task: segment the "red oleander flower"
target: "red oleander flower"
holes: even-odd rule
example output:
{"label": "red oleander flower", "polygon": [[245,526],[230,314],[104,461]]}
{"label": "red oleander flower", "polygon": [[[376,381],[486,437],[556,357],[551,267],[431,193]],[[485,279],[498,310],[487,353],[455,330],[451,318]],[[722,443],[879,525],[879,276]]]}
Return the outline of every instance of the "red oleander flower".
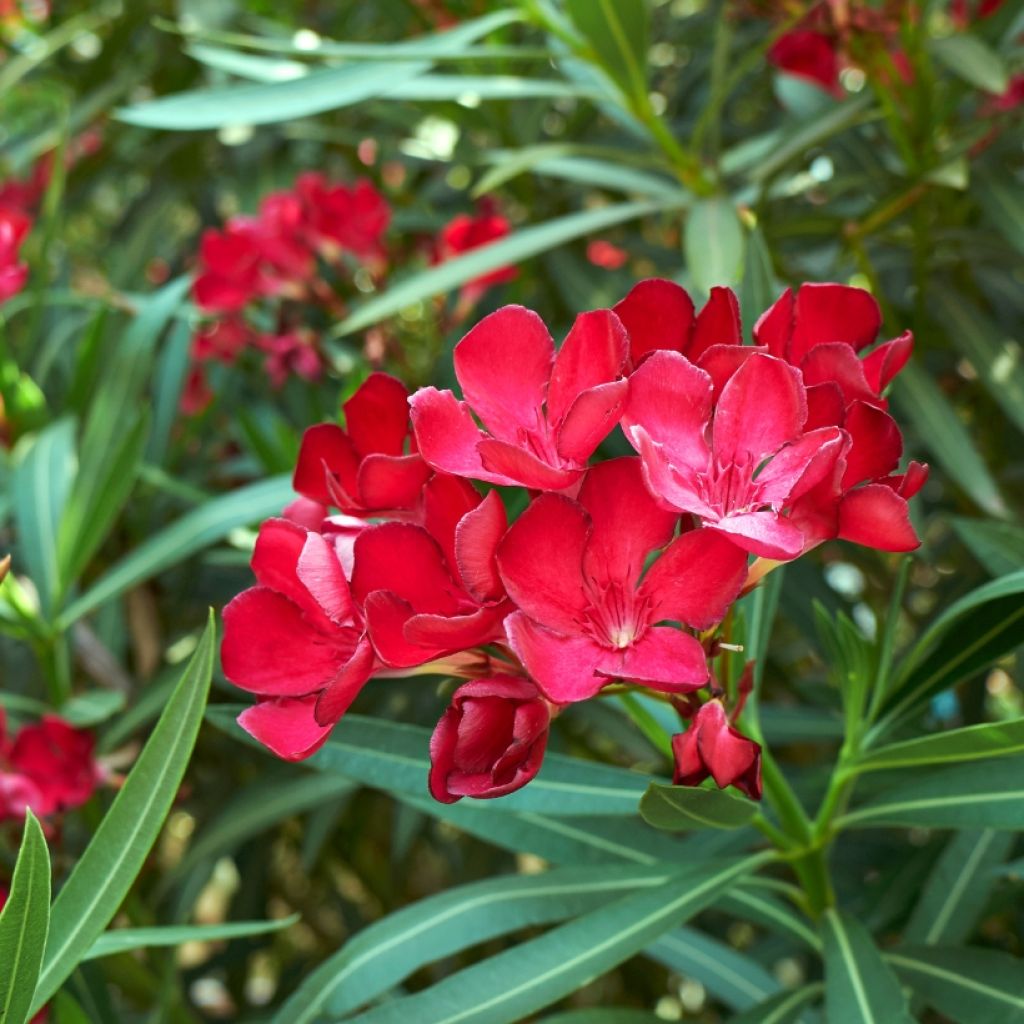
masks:
{"label": "red oleander flower", "polygon": [[102,777],[94,756],[94,740],[89,733],[72,727],[57,716],[45,715],[39,723],[22,727],[11,741],[7,739],[3,712],[0,708],[0,820],[23,818],[27,807],[40,817],[46,817],[62,811],[79,807],[91,797]]}
{"label": "red oleander flower", "polygon": [[[704,648],[692,634],[663,623],[668,619],[701,630],[718,623],[738,594],[746,575],[747,555],[719,533],[697,529],[672,539],[679,516],[659,506],[645,487],[638,458],[605,461],[587,472],[577,501],[551,493],[537,497],[512,526],[498,547],[498,565],[508,593],[519,609],[505,623],[509,644],[549,700],[561,704],[590,698],[612,680],[623,679],[670,692],[687,692],[701,687],[709,680]],[[659,557],[645,570],[650,554],[664,547]]]}
{"label": "red oleander flower", "polygon": [[762,795],[761,766],[761,748],[757,743],[744,736],[729,723],[721,700],[713,699],[701,706],[686,731],[672,737],[672,748],[675,761],[674,785],[697,786],[710,776],[721,789],[733,785],[752,799],[760,800]]}
{"label": "red oleander flower", "polygon": [[[511,232],[508,220],[498,212],[494,202],[484,199],[476,215],[459,214],[444,227],[437,239],[435,251],[435,262],[440,263],[507,236]],[[461,293],[464,303],[473,304],[492,286],[516,279],[519,270],[514,266],[501,267],[471,280],[463,285]]]}
{"label": "red oleander flower", "polygon": [[262,243],[263,258],[269,266],[269,275],[274,279],[277,290],[288,291],[292,282],[303,284],[314,276],[316,269],[315,257],[306,240],[307,227],[305,210],[299,197],[291,192],[277,192],[267,195],[260,203],[259,214],[254,224]]}
{"label": "red oleander flower", "polygon": [[807,80],[838,98],[842,98],[844,94],[839,77],[841,62],[836,40],[828,34],[808,29],[797,29],[786,33],[777,39],[768,52],[769,61],[784,72]]}
{"label": "red oleander flower", "polygon": [[641,281],[614,307],[614,311],[625,327],[629,336],[631,362],[634,367],[651,352],[666,349],[680,353],[696,363],[708,349],[715,345],[742,345],[742,338],[739,306],[735,295],[729,288],[713,287],[707,302],[698,315],[689,294],[675,282],[655,278]]}
{"label": "red oleander flower", "polygon": [[383,258],[383,236],[390,222],[391,212],[386,200],[368,180],[361,179],[351,186],[341,184],[329,185],[320,173],[310,172],[299,176],[295,185],[295,194],[302,203],[307,230],[317,243],[352,253],[360,259],[378,261]]}
{"label": "red oleander flower", "polygon": [[336,424],[320,424],[307,429],[302,440],[293,480],[294,489],[305,497],[322,504],[336,506],[345,514],[368,516],[391,512],[407,513],[418,508],[423,486],[432,471],[417,452],[410,426],[408,393],[401,381],[382,373],[373,373],[343,406],[346,424],[344,429]]}
{"label": "red oleander flower", "polygon": [[799,372],[780,359],[760,352],[735,348],[746,357],[721,388],[714,402],[714,377],[675,352],[654,352],[630,377],[630,396],[622,421],[627,437],[642,457],[646,484],[663,506],[696,515],[704,525],[725,533],[748,552],[775,559],[792,559],[806,547],[802,531],[782,514],[790,505],[829,475],[847,444],[842,431],[834,426],[806,431],[807,399]]}
{"label": "red oleander flower", "polygon": [[226,677],[237,686],[258,696],[261,701],[241,714],[238,724],[279,756],[288,760],[304,759],[318,749],[371,675],[376,658],[365,632],[362,611],[353,598],[341,558],[332,539],[283,519],[270,519],[261,526],[251,563],[258,584],[236,596],[223,611],[225,633],[220,656]]}
{"label": "red oleander flower", "polygon": [[586,255],[589,262],[602,269],[613,270],[619,269],[629,261],[629,253],[624,249],[604,239],[595,239],[588,243],[586,249]]}
{"label": "red oleander flower", "polygon": [[214,360],[227,364],[233,364],[242,352],[252,341],[253,335],[245,322],[233,316],[213,321],[200,327],[193,336],[192,345],[192,357],[199,362]]}
{"label": "red oleander flower", "polygon": [[906,499],[916,494],[927,478],[927,467],[912,462],[904,474],[896,474],[903,448],[900,429],[888,413],[883,391],[908,361],[914,343],[910,331],[882,344],[863,357],[857,355],[875,342],[881,325],[881,314],[875,299],[865,290],[837,284],[805,284],[794,294],[788,289],[754,326],[756,344],[800,369],[807,389],[808,428],[842,427],[850,439],[844,462],[833,479],[825,479],[794,506],[793,513],[810,545],[835,536],[890,552],[912,550],[920,544],[910,520]]}
{"label": "red oleander flower", "polygon": [[320,378],[323,367],[322,360],[310,332],[297,330],[278,335],[264,335],[258,338],[257,345],[267,353],[265,368],[272,387],[279,390],[293,374],[307,381],[314,381]]}
{"label": "red oleander flower", "polygon": [[[623,371],[628,353],[628,336],[617,316],[607,309],[580,314],[556,356],[552,339],[539,315],[520,306],[505,306],[482,320],[459,342],[454,351],[455,372],[466,401],[458,401],[452,392],[423,387],[410,400],[418,448],[426,462],[439,471],[504,485],[519,485],[542,490],[559,490],[573,486],[582,478],[589,457],[619,421],[628,387]],[[475,412],[487,430],[481,430],[472,416]]]}
{"label": "red oleander flower", "polygon": [[229,223],[222,232],[208,228],[203,234],[200,245],[200,259],[201,271],[193,283],[193,298],[203,312],[222,313],[237,312],[266,290],[266,282],[262,273],[263,246],[257,226],[250,220],[237,219]]}
{"label": "red oleander flower", "polygon": [[508,526],[504,507],[496,491],[482,498],[466,480],[439,474],[428,481],[423,490],[423,525],[394,522],[368,527],[355,540],[352,592],[365,610],[368,631],[378,655],[388,666],[407,667],[423,664],[439,656],[475,647],[503,638],[502,620],[512,611],[495,562],[497,546]]}
{"label": "red oleander flower", "polygon": [[429,787],[432,796],[441,803],[453,803],[464,797],[493,798],[515,791],[528,783],[539,772],[546,745],[552,709],[530,680],[520,677],[497,675],[468,682],[458,688],[431,737]]}
{"label": "red oleander flower", "polygon": [[24,289],[28,274],[28,265],[19,262],[20,248],[32,225],[31,217],[17,209],[8,207],[0,209],[0,304]]}

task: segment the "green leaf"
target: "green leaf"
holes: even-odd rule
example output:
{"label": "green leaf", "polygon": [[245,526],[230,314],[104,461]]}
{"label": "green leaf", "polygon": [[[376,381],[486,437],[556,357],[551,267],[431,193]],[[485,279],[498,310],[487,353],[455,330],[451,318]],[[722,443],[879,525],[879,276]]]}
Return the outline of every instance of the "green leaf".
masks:
{"label": "green leaf", "polygon": [[83,960],[91,960],[144,948],[176,947],[188,942],[210,942],[251,937],[277,932],[289,927],[301,919],[299,913],[289,917],[272,921],[235,921],[212,925],[187,925],[158,927],[124,928],[105,932],[99,936],[85,955]]}
{"label": "green leaf", "polygon": [[339,1016],[350,1013],[393,988],[421,967],[496,937],[526,928],[574,917],[628,893],[663,885],[675,873],[675,867],[643,868],[618,866],[597,868],[559,868],[537,875],[504,877],[466,885],[423,899],[366,927],[311,974],[277,1012],[275,1024],[307,1024],[324,1015]]}
{"label": "green leaf", "polygon": [[[430,729],[348,713],[334,729],[325,745],[304,763],[309,767],[338,774],[369,786],[419,795],[423,793],[429,771],[429,751]],[[590,761],[549,753],[539,775],[526,787],[489,804],[497,811],[528,811],[561,815],[633,815],[647,780],[640,774]],[[210,709],[210,720],[239,739],[249,739],[232,721],[238,708],[220,706]]]}
{"label": "green leaf", "polygon": [[720,196],[701,200],[693,205],[686,220],[684,242],[686,265],[697,286],[707,294],[713,285],[736,287],[743,275],[744,242],[743,231],[733,203]]}
{"label": "green leaf", "polygon": [[1018,341],[1004,332],[961,295],[952,288],[936,288],[930,300],[937,320],[942,323],[955,347],[966,357],[1006,416],[1020,430],[1024,433],[1024,353]]}
{"label": "green leaf", "polygon": [[929,626],[902,663],[883,706],[889,722],[895,721],[935,694],[976,673],[1024,642],[1024,570],[987,583],[956,601]]}
{"label": "green leaf", "polygon": [[78,1001],[65,990],[58,992],[52,1004],[52,1009],[55,1016],[55,1024],[95,1024],[82,1008]]}
{"label": "green leaf", "polygon": [[956,411],[928,373],[911,361],[893,384],[893,396],[901,417],[913,424],[916,434],[949,478],[954,481],[975,504],[987,513],[1001,518],[1007,516],[1007,506],[994,479],[968,431],[964,427]]}
{"label": "green leaf", "polygon": [[734,829],[748,824],[757,813],[759,807],[752,801],[735,797],[726,791],[682,786],[674,786],[651,783],[640,802],[640,812],[645,821],[656,828],[672,831],[712,828]]}
{"label": "green leaf", "polygon": [[1024,753],[1024,717],[1011,721],[981,724],[943,732],[871,750],[859,757],[852,769],[859,772],[918,767],[928,765],[988,759]]}
{"label": "green leaf", "polygon": [[997,577],[1024,569],[1024,528],[1014,524],[953,516],[950,521],[955,531],[974,556],[990,574]]}
{"label": "green leaf", "polygon": [[824,941],[826,1014],[829,1024],[914,1024],[898,982],[865,929],[854,918],[829,908],[824,914],[821,923]]}
{"label": "green leaf", "polygon": [[93,690],[73,696],[61,706],[61,717],[70,724],[78,728],[91,728],[104,722],[123,709],[125,704],[125,694],[111,690]]}
{"label": "green leaf", "polygon": [[930,1005],[957,1024],[1016,1024],[1024,1018],[1024,962],[1009,955],[988,950],[959,947],[923,947],[907,946],[888,954],[886,959],[903,981]]}
{"label": "green leaf", "polygon": [[191,363],[192,330],[189,322],[180,322],[172,328],[159,358],[155,373],[155,385],[156,391],[153,404],[153,421],[146,452],[146,460],[151,464],[162,465],[166,456],[172,430],[180,415],[180,399]]}
{"label": "green leaf", "polygon": [[[431,58],[407,59],[393,53],[388,61],[352,64],[316,70],[303,77],[268,83],[235,85],[214,89],[189,91],[119,110],[116,116],[129,123],[145,127],[174,130],[200,130],[240,124],[257,125],[285,122],[352,105],[383,95],[429,70],[434,62]],[[440,53],[456,50],[498,28],[521,19],[519,11],[496,11],[482,17],[464,22],[452,30],[416,41],[420,47]]]}
{"label": "green leaf", "polygon": [[650,33],[648,0],[634,0],[624,3],[613,0],[566,0],[565,7],[575,26],[593,50],[598,62],[611,79],[618,84],[625,94],[640,102],[647,99],[647,57]]}
{"label": "green leaf", "polygon": [[74,420],[63,418],[39,433],[23,439],[15,449],[13,470],[10,481],[14,517],[23,566],[37,589],[44,616],[52,613],[61,585],[57,540],[60,522],[76,470]]}
{"label": "green leaf", "polygon": [[0,917],[0,1020],[5,1024],[25,1024],[29,1017],[30,1007],[42,964],[50,917],[50,859],[40,824],[29,809],[26,813],[24,833],[15,868],[9,897]]}
{"label": "green leaf", "polygon": [[692,865],[679,871],[671,881],[622,898],[457,973],[419,993],[384,1004],[352,1019],[359,1024],[406,1024],[410,1019],[420,1024],[513,1024],[554,1002],[640,951],[671,927],[690,918],[712,902],[738,878],[752,872],[767,856],[759,856],[714,865]]}
{"label": "green leaf", "polygon": [[996,95],[1004,94],[1009,85],[1009,72],[1000,56],[977,36],[966,32],[961,32],[946,37],[932,40],[929,47],[933,56],[968,84]]}
{"label": "green leaf", "polygon": [[574,1010],[542,1018],[537,1024],[663,1024],[663,1019],[654,1014],[639,1010],[612,1008],[593,1008]]}
{"label": "green leaf", "polygon": [[660,937],[646,949],[646,953],[673,971],[696,980],[714,997],[732,1009],[743,1010],[760,1003],[779,991],[780,985],[773,975],[752,958],[695,929],[684,927],[673,930]]}
{"label": "green leaf", "polygon": [[86,955],[116,913],[148,856],[180,787],[201,723],[212,675],[215,644],[213,612],[197,648],[128,777],[58,895],[53,908],[43,968],[33,1005],[34,1013],[55,993]]}
{"label": "green leaf", "polygon": [[984,912],[991,891],[997,879],[996,871],[1013,849],[1016,837],[1012,834],[986,830],[959,832],[950,840],[926,881],[903,934],[906,943],[932,945],[960,942],[968,938],[978,919]]}
{"label": "green leaf", "polygon": [[78,619],[140,583],[173,566],[181,563],[199,551],[223,539],[235,529],[277,514],[294,497],[290,477],[281,475],[248,485],[208,501],[150,537],[123,557],[110,568],[80,597],[65,609],[60,618],[60,626],[65,629]]}
{"label": "green leaf", "polygon": [[813,950],[820,951],[821,941],[816,931],[808,924],[805,916],[795,911],[789,903],[775,898],[760,887],[749,883],[760,881],[753,879],[729,892],[716,904],[717,908],[732,915],[761,925],[769,930],[791,938]]}
{"label": "green leaf", "polygon": [[818,982],[803,987],[795,991],[780,993],[737,1016],[730,1018],[730,1024],[792,1024],[798,1020],[806,1004],[821,995],[822,987]]}
{"label": "green leaf", "polygon": [[972,198],[977,201],[986,215],[988,222],[997,230],[1019,251],[1024,253],[1024,203],[1019,184],[1008,171],[1000,175],[985,172],[980,169],[976,173],[979,187],[972,191]]}
{"label": "green leaf", "polygon": [[755,227],[747,233],[743,263],[744,271],[741,284],[740,295],[743,322],[753,325],[762,312],[768,309],[781,290],[776,282],[770,252],[760,227]]}
{"label": "green leaf", "polygon": [[995,765],[984,762],[931,772],[908,783],[887,789],[841,817],[836,823],[838,827],[902,827],[1023,829],[1024,825],[1024,757],[1003,759]]}
{"label": "green leaf", "polygon": [[667,200],[623,203],[566,215],[546,222],[521,229],[495,242],[480,246],[462,255],[407,277],[378,295],[361,304],[331,332],[333,337],[340,337],[360,331],[415,304],[439,294],[450,292],[470,280],[501,267],[518,264],[531,257],[586,235],[602,231],[613,225],[684,205],[684,199],[671,201]]}

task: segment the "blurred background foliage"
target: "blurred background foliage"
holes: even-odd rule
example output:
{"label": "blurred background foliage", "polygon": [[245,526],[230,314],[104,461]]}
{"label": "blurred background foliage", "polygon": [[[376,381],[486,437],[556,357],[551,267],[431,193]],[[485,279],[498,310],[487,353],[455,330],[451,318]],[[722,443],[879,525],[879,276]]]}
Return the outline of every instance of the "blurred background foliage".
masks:
{"label": "blurred background foliage", "polygon": [[[700,297],[714,283],[738,288],[746,324],[788,284],[822,279],[870,287],[885,310],[885,338],[912,328],[916,355],[892,395],[913,456],[934,466],[915,513],[925,545],[913,558],[894,636],[901,649],[937,614],[986,580],[1024,569],[1024,361],[1024,153],[1014,77],[1024,72],[1024,11],[1012,0],[987,17],[962,20],[945,0],[896,5],[895,37],[914,72],[896,81],[889,56],[865,37],[851,41],[837,96],[771,65],[767,50],[814,5],[675,0],[621,6],[632,27],[624,43],[602,32],[595,1],[404,0],[350,3],[214,0],[2,4],[0,167],[6,182],[30,180],[41,159],[51,161],[26,247],[28,287],[3,306],[0,549],[16,553],[0,611],[0,700],[15,719],[48,703],[96,730],[113,766],[127,763],[166,699],[176,667],[194,649],[205,614],[247,585],[253,525],[291,499],[288,476],[303,428],[335,412],[371,368],[395,371],[411,385],[450,382],[450,350],[472,318],[512,301],[537,309],[560,338],[578,311],[613,304],[642,276],[673,277]],[[208,727],[158,848],[121,912],[134,925],[302,916],[278,935],[109,957],[82,967],[71,987],[90,1021],[262,1019],[322,960],[368,923],[420,897],[509,871],[535,871],[546,853],[529,838],[474,836],[454,812],[280,763]],[[339,183],[367,177],[391,206],[386,279],[362,279],[317,334],[325,369],[314,382],[294,376],[275,391],[257,359],[211,370],[211,402],[194,416],[180,412],[198,314],[188,295],[203,228],[217,228],[312,169]],[[787,569],[764,678],[766,734],[801,794],[813,802],[842,731],[831,622],[842,612],[869,645],[883,630],[900,559],[838,543]],[[581,989],[570,1005],[656,1007],[659,1019],[720,1020],[816,970],[800,945],[715,909],[700,918],[715,959],[636,960]],[[951,842],[946,832],[847,833],[835,852],[847,904],[884,939],[905,929],[921,882]],[[971,625],[996,636],[980,656],[950,672],[914,721],[918,730],[1016,717],[1024,711],[1019,659],[1022,629],[1018,592]],[[647,771],[665,771],[665,761],[628,714],[611,702],[590,702],[561,717],[554,747]],[[1013,842],[1001,843],[959,935],[1021,956],[1024,913]],[[379,681],[363,692],[357,712],[431,726],[441,708],[436,681]],[[493,244],[436,264],[435,241],[456,215],[476,213],[485,196],[508,226]],[[501,937],[414,971],[404,983],[412,991],[503,947]],[[74,858],[105,797],[98,797],[59,837],[57,868]],[[462,285],[507,264],[519,273],[466,303]],[[429,50],[435,33],[486,19],[478,38]],[[3,837],[1,874],[13,864],[14,839]]]}

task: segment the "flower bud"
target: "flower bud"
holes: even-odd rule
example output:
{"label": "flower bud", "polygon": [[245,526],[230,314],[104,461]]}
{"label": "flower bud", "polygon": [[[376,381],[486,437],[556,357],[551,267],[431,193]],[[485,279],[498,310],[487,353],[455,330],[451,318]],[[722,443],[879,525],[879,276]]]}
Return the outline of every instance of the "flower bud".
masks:
{"label": "flower bud", "polygon": [[760,746],[730,725],[721,701],[714,699],[704,704],[695,716],[687,731],[672,738],[672,747],[675,760],[674,784],[696,786],[710,775],[721,789],[732,785],[751,798],[759,800],[762,794]]}

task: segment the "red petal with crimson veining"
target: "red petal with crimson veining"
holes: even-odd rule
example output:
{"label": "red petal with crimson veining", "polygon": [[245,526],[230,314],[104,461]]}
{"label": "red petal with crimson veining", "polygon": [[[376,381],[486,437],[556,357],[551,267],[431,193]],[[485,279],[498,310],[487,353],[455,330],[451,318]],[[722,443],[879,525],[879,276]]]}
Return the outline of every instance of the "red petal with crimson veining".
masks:
{"label": "red petal with crimson veining", "polygon": [[238,724],[248,733],[278,756],[289,761],[300,761],[310,756],[320,748],[329,736],[332,726],[317,725],[314,715],[315,696],[300,698],[282,698],[263,701],[243,711],[238,719]]}
{"label": "red petal with crimson veining", "polygon": [[674,464],[690,465],[703,471],[707,466],[709,456],[706,433],[711,413],[711,378],[679,354],[672,352],[654,352],[631,376],[629,394],[623,418],[623,426],[628,438],[631,427],[640,426],[655,442],[662,445],[669,460]]}
{"label": "red petal with crimson veining", "polygon": [[856,400],[866,401],[871,404],[878,404],[877,396],[867,381],[861,361],[849,345],[841,343],[825,343],[817,346],[809,352],[800,365],[805,385],[810,386],[834,382],[840,389],[847,404]]}
{"label": "red petal with crimson veining", "polygon": [[293,478],[293,488],[305,497],[326,505],[335,504],[327,486],[327,472],[340,477],[345,490],[352,494],[356,494],[356,477],[359,459],[349,438],[338,425],[326,423],[307,428],[303,436]]}
{"label": "red petal with crimson veining", "polygon": [[886,485],[879,483],[865,486],[848,492],[841,501],[839,513],[839,538],[884,551],[901,552],[915,550],[921,543],[910,520],[907,501]]}
{"label": "red petal with crimson veining", "polygon": [[329,635],[334,627],[329,617],[300,579],[297,570],[300,557],[308,535],[305,529],[283,519],[269,519],[261,525],[251,560],[251,566],[259,584],[283,595],[305,614],[310,623]]}
{"label": "red petal with crimson veining", "polygon": [[476,508],[465,515],[456,528],[454,544],[455,564],[462,585],[475,600],[482,602],[496,600],[504,594],[505,590],[498,570],[497,555],[498,546],[507,529],[507,518],[505,508],[497,492],[492,490]]}
{"label": "red petal with crimson veining", "polygon": [[599,646],[587,637],[562,635],[534,622],[522,612],[515,612],[505,620],[505,628],[510,646],[543,692],[552,702],[563,704],[588,699],[596,694],[610,680],[595,674],[595,669],[606,653],[606,649]]}
{"label": "red petal with crimson veining", "polygon": [[761,353],[756,353],[745,361],[724,387],[718,401],[713,428],[713,457],[723,464],[738,462],[753,462],[752,470],[765,455],[771,454],[799,435],[807,414],[806,397],[799,371],[780,359]]}
{"label": "red petal with crimson veining", "polygon": [[536,457],[524,448],[502,441],[488,438],[481,441],[477,447],[485,469],[492,475],[488,478],[498,482],[522,486],[535,490],[557,491],[572,486],[581,476],[584,469],[554,467]]}
{"label": "red petal with crimson veining", "polygon": [[628,353],[628,337],[620,319],[610,310],[602,309],[579,314],[555,358],[547,394],[547,411],[549,423],[558,424],[567,414],[579,396],[590,389],[614,381],[621,376]]}
{"label": "red petal with crimson veining", "polygon": [[388,511],[414,508],[418,504],[423,486],[431,474],[430,468],[419,455],[395,456],[372,454],[364,458],[358,470],[358,495],[363,508],[369,511]]}
{"label": "red petal with crimson veining", "polygon": [[379,453],[396,456],[404,454],[405,441],[409,433],[408,393],[402,382],[387,374],[378,372],[370,375],[343,406],[348,434],[359,454]]}
{"label": "red petal with crimson veining", "polygon": [[296,572],[299,580],[312,596],[323,613],[334,623],[341,624],[351,620],[355,610],[345,575],[333,545],[320,534],[311,532],[307,534],[299,559]]}
{"label": "red petal with crimson veining", "polygon": [[845,420],[845,427],[851,438],[851,445],[846,457],[848,463],[841,482],[845,490],[861,482],[873,480],[886,476],[898,466],[902,452],[902,436],[896,423],[887,413],[873,406],[860,402],[855,402],[848,408]]}
{"label": "red petal with crimson veining", "polygon": [[798,365],[812,348],[823,343],[842,342],[857,351],[875,342],[881,324],[881,315],[877,302],[870,293],[863,289],[834,283],[808,283],[800,286],[796,296],[789,360]]}
{"label": "red petal with crimson veining", "polygon": [[711,530],[700,529],[678,536],[653,564],[641,583],[640,593],[651,600],[650,622],[668,619],[681,622],[698,629],[705,629],[721,621],[730,605],[738,595],[746,577],[747,555],[728,539]]}
{"label": "red petal with crimson veining", "polygon": [[787,519],[769,510],[728,516],[707,525],[727,534],[734,544],[755,555],[778,560],[788,560],[796,557],[803,552],[805,544],[801,531]]}
{"label": "red petal with crimson veining", "polygon": [[706,350],[697,362],[698,366],[712,378],[714,399],[716,400],[727,382],[747,359],[758,352],[767,353],[766,349],[762,347],[739,345],[713,345]]}
{"label": "red petal with crimson veining", "polygon": [[514,610],[514,605],[506,601],[498,605],[483,607],[471,613],[446,617],[437,615],[418,614],[407,620],[404,626],[404,637],[411,643],[425,650],[430,658],[490,643],[503,637],[502,623],[505,617]]}
{"label": "red petal with crimson veining", "polygon": [[349,658],[356,642],[354,631],[349,644],[345,632],[339,631],[332,638],[313,628],[302,615],[298,607],[281,595],[262,587],[256,587],[240,593],[225,608],[223,613],[225,633],[221,651],[221,660],[225,675],[236,685],[251,692],[270,695],[293,696],[306,695],[322,688]]}
{"label": "red petal with crimson veining", "polygon": [[355,561],[351,589],[358,602],[374,591],[389,591],[410,604],[414,611],[450,615],[456,612],[457,604],[453,596],[454,585],[443,559],[441,549],[424,528],[412,524],[389,522],[368,528],[359,535],[354,544]]}
{"label": "red petal with crimson veining", "polygon": [[698,315],[694,324],[690,341],[683,354],[695,363],[710,347],[718,345],[731,346],[742,346],[742,336],[740,312],[736,296],[731,289],[723,287],[713,287],[707,302]]}
{"label": "red petal with crimson veining", "polygon": [[635,367],[644,356],[655,350],[665,349],[682,353],[688,344],[694,317],[694,306],[687,292],[674,282],[661,279],[648,279],[639,283],[613,308],[629,334],[631,359]]}
{"label": "red petal with crimson veining", "polygon": [[909,359],[913,348],[913,333],[907,330],[904,334],[881,345],[863,359],[863,368],[868,384],[879,395],[891,381],[903,368]]}
{"label": "red petal with crimson veining", "polygon": [[844,449],[846,437],[838,427],[825,427],[807,433],[783,448],[768,461],[755,480],[756,499],[759,504],[784,505],[814,487],[831,472]]}
{"label": "red petal with crimson veining", "polygon": [[713,516],[714,512],[699,494],[696,471],[686,465],[679,469],[673,466],[663,446],[654,443],[642,427],[636,426],[630,432],[630,440],[641,456],[644,481],[650,493],[661,506],[669,510],[684,511],[703,516]]}
{"label": "red petal with crimson veining", "polygon": [[418,449],[424,460],[435,469],[460,476],[500,483],[510,483],[507,479],[488,472],[483,468],[478,449],[479,443],[486,437],[477,425],[467,404],[457,400],[451,391],[428,387],[419,389],[410,399],[411,413]]}
{"label": "red petal with crimson veining", "polygon": [[500,573],[509,595],[518,606],[540,622],[568,633],[576,632],[587,606],[582,573],[584,551],[590,534],[590,524],[584,509],[575,502],[557,495],[545,494],[535,499],[508,531],[498,547],[497,560]]}
{"label": "red petal with crimson veining", "polygon": [[678,517],[677,513],[661,508],[649,492],[643,478],[641,460],[634,456],[605,461],[592,468],[585,478],[578,500],[590,515],[593,530],[585,550],[584,565],[586,575],[600,582],[621,582],[631,589],[640,577],[648,554],[671,540]]}
{"label": "red petal with crimson veining", "polygon": [[708,669],[703,646],[692,636],[670,626],[649,628],[633,645],[607,657],[598,670],[599,674],[643,684],[657,690],[674,693],[690,692],[703,686],[708,681]]}
{"label": "red petal with crimson veining", "polygon": [[456,346],[454,352],[455,372],[466,400],[492,434],[501,439],[514,441],[520,429],[534,430],[539,427],[554,355],[554,345],[546,326],[537,314],[521,306],[511,305],[500,309],[481,320]]}
{"label": "red petal with crimson veining", "polygon": [[621,379],[616,381],[594,387],[579,394],[558,429],[556,443],[558,454],[565,460],[581,464],[585,463],[618,423],[622,415],[628,391],[628,380]]}
{"label": "red petal with crimson veining", "polygon": [[482,500],[480,495],[466,479],[446,474],[435,474],[423,488],[423,525],[441,548],[450,571],[454,577],[457,564],[455,549],[457,527],[462,518],[479,506]]}

